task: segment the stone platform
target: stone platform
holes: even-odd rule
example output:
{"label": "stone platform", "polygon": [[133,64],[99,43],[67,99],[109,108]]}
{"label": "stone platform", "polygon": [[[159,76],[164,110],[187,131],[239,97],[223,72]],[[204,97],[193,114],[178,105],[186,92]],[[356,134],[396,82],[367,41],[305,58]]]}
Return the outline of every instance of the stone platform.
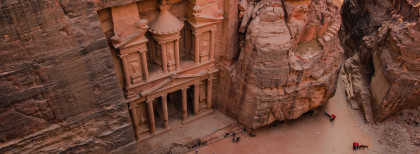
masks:
{"label": "stone platform", "polygon": [[167,151],[171,151],[177,153],[181,153],[187,151],[192,144],[199,139],[209,138],[214,134],[220,134],[220,130],[226,129],[226,132],[229,132],[229,128],[238,125],[237,121],[228,117],[217,110],[209,113],[207,115],[199,117],[198,116],[199,120],[193,120],[176,127],[171,126],[171,130],[159,134],[149,139],[138,142],[133,142],[123,147],[112,152],[113,153],[161,153]]}

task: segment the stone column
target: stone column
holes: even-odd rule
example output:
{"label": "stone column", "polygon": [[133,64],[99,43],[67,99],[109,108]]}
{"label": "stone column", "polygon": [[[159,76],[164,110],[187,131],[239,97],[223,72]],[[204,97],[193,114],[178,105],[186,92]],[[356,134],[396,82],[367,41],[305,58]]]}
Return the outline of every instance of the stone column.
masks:
{"label": "stone column", "polygon": [[147,50],[142,50],[141,52],[140,50],[142,64],[144,80],[148,80],[149,78],[148,73],[148,69],[146,55]]}
{"label": "stone column", "polygon": [[139,121],[138,116],[136,110],[137,105],[131,105],[131,103],[129,109],[131,116],[131,118],[133,126],[135,132],[135,136],[136,140],[139,140],[140,138]]}
{"label": "stone column", "polygon": [[125,87],[130,86],[130,79],[129,75],[128,70],[127,58],[128,54],[122,54],[124,55],[120,55],[120,57],[122,60],[123,70],[124,74],[125,86],[127,86]]}
{"label": "stone column", "polygon": [[175,40],[175,57],[176,69],[179,70],[180,68],[180,63],[179,48],[179,38]]}
{"label": "stone column", "polygon": [[153,100],[147,100],[146,102],[148,109],[147,107],[148,117],[149,125],[151,133],[155,133],[156,131],[156,129],[154,117],[153,102]]}
{"label": "stone column", "polygon": [[183,116],[182,116],[184,121],[187,120],[187,88],[183,88],[181,89],[182,91],[182,108]]}
{"label": "stone column", "polygon": [[211,78],[209,78],[207,82],[207,109],[211,109],[212,105],[212,89],[213,79]]}
{"label": "stone column", "polygon": [[200,59],[199,48],[199,35],[201,34],[196,33],[195,36],[195,48],[194,53],[195,59],[194,59],[196,64],[198,64],[200,62],[199,57]]}
{"label": "stone column", "polygon": [[210,49],[209,58],[210,60],[214,60],[214,55],[215,41],[215,32],[216,32],[215,30],[211,30],[210,32],[211,34],[210,38],[211,40],[210,45]]}
{"label": "stone column", "polygon": [[193,103],[194,110],[194,114],[195,114],[197,115],[199,111],[199,84],[201,83],[198,83],[194,84],[194,99],[193,97],[194,101],[194,105]]}
{"label": "stone column", "polygon": [[163,117],[163,124],[164,128],[168,128],[168,117],[167,102],[167,94],[163,94],[165,95],[161,96],[162,109]]}
{"label": "stone column", "polygon": [[168,72],[167,65],[167,61],[166,46],[166,42],[162,43],[160,43],[161,47],[161,53],[162,63],[161,61],[164,73],[167,73]]}

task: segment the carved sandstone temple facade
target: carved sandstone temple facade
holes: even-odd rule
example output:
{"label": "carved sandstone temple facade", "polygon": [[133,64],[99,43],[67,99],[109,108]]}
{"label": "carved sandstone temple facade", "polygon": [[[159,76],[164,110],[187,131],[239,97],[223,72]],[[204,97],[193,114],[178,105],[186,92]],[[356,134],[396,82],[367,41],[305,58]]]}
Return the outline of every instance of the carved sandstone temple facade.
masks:
{"label": "carved sandstone temple facade", "polygon": [[[187,0],[183,1],[149,0],[110,8],[99,12],[100,18],[109,20],[102,20],[103,29],[111,43],[111,49],[119,59],[114,59],[115,65],[121,69],[117,73],[123,81],[123,85],[137,141],[151,137],[157,134],[171,129],[171,126],[177,126],[206,114],[212,112],[212,97],[213,81],[218,70],[214,65],[215,60],[214,55],[220,34],[221,29],[219,25],[223,19],[223,11],[219,10],[216,0]],[[170,2],[182,5],[187,9],[172,11]],[[171,12],[178,12],[177,17]],[[157,7],[153,10],[146,10]]]}

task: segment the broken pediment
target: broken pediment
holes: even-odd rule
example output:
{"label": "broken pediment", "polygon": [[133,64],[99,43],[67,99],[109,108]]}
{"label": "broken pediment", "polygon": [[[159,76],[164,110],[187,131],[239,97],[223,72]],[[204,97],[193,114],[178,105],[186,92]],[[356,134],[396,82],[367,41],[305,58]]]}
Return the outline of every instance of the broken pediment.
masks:
{"label": "broken pediment", "polygon": [[112,43],[115,48],[119,48],[123,46],[129,46],[134,44],[132,43],[148,41],[144,36],[144,35],[148,29],[147,20],[143,19],[141,20],[139,16],[137,5],[134,3],[126,5],[111,8],[112,13],[112,17],[114,29],[114,35],[111,39]]}

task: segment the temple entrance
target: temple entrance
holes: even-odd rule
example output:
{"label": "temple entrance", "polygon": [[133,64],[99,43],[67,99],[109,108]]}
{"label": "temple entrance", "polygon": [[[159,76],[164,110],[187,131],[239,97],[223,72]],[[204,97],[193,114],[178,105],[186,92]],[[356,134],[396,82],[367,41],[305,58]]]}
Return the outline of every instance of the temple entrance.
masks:
{"label": "temple entrance", "polygon": [[[183,119],[182,104],[182,90],[178,90],[168,94],[166,98],[167,106],[168,120],[168,124],[170,128],[173,125],[179,124],[181,123]],[[154,115],[156,123],[156,128],[158,131],[162,129],[166,129],[164,127],[164,117],[163,104],[162,102],[164,101],[165,97],[159,97],[159,99],[156,99],[154,105]],[[192,102],[191,104],[192,98],[187,97],[188,107],[186,108],[192,108]],[[188,115],[189,116],[193,115],[193,110],[188,109],[187,113]],[[192,93],[189,89],[187,93]]]}

